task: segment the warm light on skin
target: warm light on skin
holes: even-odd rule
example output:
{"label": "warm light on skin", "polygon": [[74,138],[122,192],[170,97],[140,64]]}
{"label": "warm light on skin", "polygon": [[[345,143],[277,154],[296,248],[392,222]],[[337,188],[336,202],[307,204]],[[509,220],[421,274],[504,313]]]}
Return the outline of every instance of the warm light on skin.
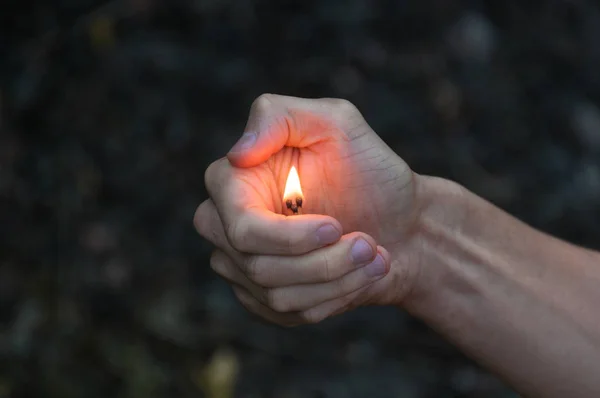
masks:
{"label": "warm light on skin", "polygon": [[299,176],[295,167],[292,166],[289,173],[286,183],[283,198],[284,201],[290,199],[294,200],[299,197],[303,199],[303,195],[300,182]]}

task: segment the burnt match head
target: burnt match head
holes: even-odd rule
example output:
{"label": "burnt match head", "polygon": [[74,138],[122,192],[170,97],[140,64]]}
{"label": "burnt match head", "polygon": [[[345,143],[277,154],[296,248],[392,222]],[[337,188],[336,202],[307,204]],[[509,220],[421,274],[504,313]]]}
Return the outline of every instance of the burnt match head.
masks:
{"label": "burnt match head", "polygon": [[287,199],[285,202],[286,207],[291,210],[294,214],[302,214],[301,207],[302,209],[303,200],[301,197],[297,197],[294,199]]}

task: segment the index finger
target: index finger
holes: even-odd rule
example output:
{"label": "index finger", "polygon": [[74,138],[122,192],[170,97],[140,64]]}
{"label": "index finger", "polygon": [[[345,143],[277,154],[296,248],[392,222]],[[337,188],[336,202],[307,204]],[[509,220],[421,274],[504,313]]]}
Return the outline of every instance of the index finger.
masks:
{"label": "index finger", "polygon": [[276,255],[294,255],[303,254],[336,242],[341,238],[343,232],[341,225],[336,219],[323,215],[306,215],[286,216],[274,213],[265,206],[266,200],[260,198],[260,194],[242,175],[251,171],[235,168],[224,158],[209,167],[206,174],[207,188],[222,221],[227,238],[231,246],[237,250],[246,253]]}
{"label": "index finger", "polygon": [[346,100],[327,98],[312,99],[270,94],[263,94],[254,101],[251,107],[245,132],[238,142],[227,155],[229,160],[237,167],[251,167],[261,164],[285,146],[296,147],[307,147],[315,143],[333,139],[351,139],[361,134],[353,128],[357,123],[357,119],[364,121],[357,108]]}

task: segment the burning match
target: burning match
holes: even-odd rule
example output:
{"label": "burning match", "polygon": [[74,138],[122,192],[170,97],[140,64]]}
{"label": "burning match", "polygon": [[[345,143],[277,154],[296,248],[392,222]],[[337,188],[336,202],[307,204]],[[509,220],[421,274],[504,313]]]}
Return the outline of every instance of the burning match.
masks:
{"label": "burning match", "polygon": [[283,197],[285,204],[287,209],[291,210],[294,215],[302,215],[303,195],[300,183],[299,176],[294,166],[292,166],[287,179]]}

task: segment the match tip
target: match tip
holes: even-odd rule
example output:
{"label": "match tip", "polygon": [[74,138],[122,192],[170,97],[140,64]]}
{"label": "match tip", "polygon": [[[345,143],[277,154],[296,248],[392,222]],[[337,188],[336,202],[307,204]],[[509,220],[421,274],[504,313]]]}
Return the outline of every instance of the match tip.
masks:
{"label": "match tip", "polygon": [[302,208],[303,200],[300,196],[294,199],[296,200],[288,199],[285,201],[286,207],[290,210],[291,210],[294,215],[302,214]]}

